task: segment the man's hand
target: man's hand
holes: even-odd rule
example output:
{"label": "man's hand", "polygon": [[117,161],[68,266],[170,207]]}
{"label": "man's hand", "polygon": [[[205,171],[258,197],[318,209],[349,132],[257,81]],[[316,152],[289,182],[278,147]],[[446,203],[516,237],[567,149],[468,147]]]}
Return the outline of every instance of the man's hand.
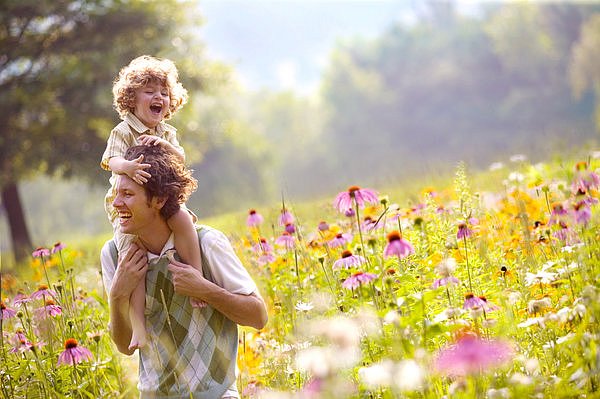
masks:
{"label": "man's hand", "polygon": [[144,279],[148,266],[147,251],[134,242],[131,245],[125,256],[120,259],[116,271],[111,290],[111,296],[116,297],[121,297],[129,299],[130,295],[143,277]]}
{"label": "man's hand", "polygon": [[201,272],[192,266],[178,261],[170,256],[169,258],[170,262],[168,269],[173,275],[172,280],[175,292],[185,296],[201,299],[196,295],[202,291],[202,287],[209,282],[203,276]]}
{"label": "man's hand", "polygon": [[125,160],[124,165],[124,170],[127,175],[133,180],[137,183],[141,185],[145,184],[152,175],[148,172],[144,170],[151,167],[151,165],[142,162],[145,156],[141,155],[139,157],[133,160],[129,161]]}

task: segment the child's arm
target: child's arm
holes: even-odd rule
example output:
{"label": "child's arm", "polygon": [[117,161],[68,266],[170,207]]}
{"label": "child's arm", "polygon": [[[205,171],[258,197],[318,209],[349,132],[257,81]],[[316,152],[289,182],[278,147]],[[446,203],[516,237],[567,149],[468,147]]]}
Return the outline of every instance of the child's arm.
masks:
{"label": "child's arm", "polygon": [[118,174],[124,174],[128,176],[137,183],[141,185],[147,182],[151,175],[145,169],[150,167],[152,165],[142,163],[144,156],[140,155],[139,157],[131,161],[119,156],[114,156],[109,159],[108,164],[111,171]]}
{"label": "child's arm", "polygon": [[177,252],[185,263],[189,264],[198,270],[202,270],[202,265],[201,260],[200,249],[197,232],[191,215],[185,209],[181,209],[168,219],[167,223],[174,234],[174,242]]}
{"label": "child's arm", "polygon": [[150,135],[141,135],[139,138],[139,142],[143,145],[159,145],[171,153],[175,155],[179,158],[181,162],[185,162],[185,158],[183,153],[175,146],[169,141],[156,136]]}

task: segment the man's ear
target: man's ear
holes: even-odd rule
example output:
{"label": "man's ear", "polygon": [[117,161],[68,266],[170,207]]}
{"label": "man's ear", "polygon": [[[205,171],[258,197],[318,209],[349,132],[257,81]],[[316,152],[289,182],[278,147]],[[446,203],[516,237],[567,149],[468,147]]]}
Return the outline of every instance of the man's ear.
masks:
{"label": "man's ear", "polygon": [[153,197],[152,201],[151,202],[152,207],[158,210],[162,209],[162,208],[165,204],[167,200],[167,197]]}

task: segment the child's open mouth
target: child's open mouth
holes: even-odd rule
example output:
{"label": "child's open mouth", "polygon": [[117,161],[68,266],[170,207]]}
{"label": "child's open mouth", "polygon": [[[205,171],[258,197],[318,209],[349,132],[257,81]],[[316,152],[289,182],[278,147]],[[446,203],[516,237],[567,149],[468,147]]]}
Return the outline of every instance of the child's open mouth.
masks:
{"label": "child's open mouth", "polygon": [[155,114],[160,114],[160,113],[162,110],[162,106],[160,105],[151,105],[150,108],[151,112]]}

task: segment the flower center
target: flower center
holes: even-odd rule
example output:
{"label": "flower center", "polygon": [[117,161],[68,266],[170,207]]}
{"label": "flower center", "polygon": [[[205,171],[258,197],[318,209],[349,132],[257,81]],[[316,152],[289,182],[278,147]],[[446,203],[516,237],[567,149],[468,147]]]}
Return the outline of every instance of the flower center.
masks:
{"label": "flower center", "polygon": [[360,190],[360,187],[356,186],[352,186],[348,188],[348,192],[350,196],[350,197],[354,198],[355,194],[355,192]]}
{"label": "flower center", "polygon": [[73,338],[70,338],[65,341],[65,349],[72,349],[78,346],[78,344],[77,340]]}
{"label": "flower center", "polygon": [[342,253],[342,258],[346,258],[352,256],[352,252],[349,250],[344,250]]}
{"label": "flower center", "polygon": [[400,232],[398,231],[391,231],[387,236],[388,242],[396,241],[397,240],[401,240],[402,236]]}

